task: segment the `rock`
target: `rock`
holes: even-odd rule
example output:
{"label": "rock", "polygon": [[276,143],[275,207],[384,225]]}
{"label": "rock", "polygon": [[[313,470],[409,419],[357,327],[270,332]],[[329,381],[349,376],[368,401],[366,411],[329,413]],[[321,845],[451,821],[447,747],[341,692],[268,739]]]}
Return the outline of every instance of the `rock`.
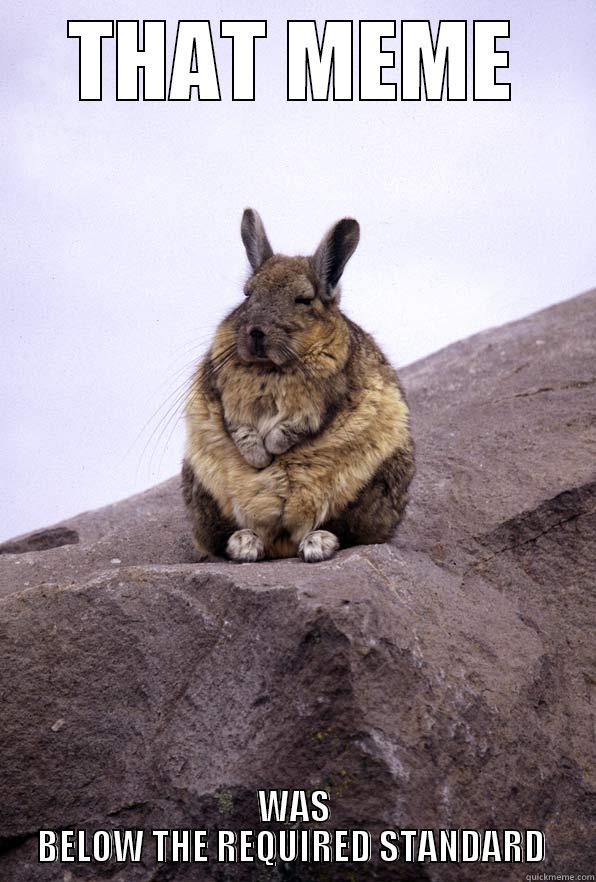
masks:
{"label": "rock", "polygon": [[75,544],[79,542],[78,531],[59,526],[58,527],[41,530],[27,535],[19,539],[0,543],[0,554],[19,554],[31,551],[42,551],[70,544]]}
{"label": "rock", "polygon": [[[593,698],[596,679],[593,636],[596,559],[596,291],[525,319],[456,344],[401,371],[413,414],[418,470],[406,519],[392,544],[348,549],[329,562],[309,566],[296,560],[252,564],[194,564],[177,478],[129,500],[77,517],[57,527],[5,544],[0,557],[0,692],[3,698],[0,737],[0,877],[3,882],[89,880],[324,880],[521,880],[528,873],[593,873],[594,774]],[[151,848],[138,865],[37,864],[38,829],[187,828],[258,829],[256,788],[329,789],[333,828],[412,828],[537,829],[546,832],[547,858],[541,865],[439,864],[296,865],[291,869],[228,865],[154,864]]]}

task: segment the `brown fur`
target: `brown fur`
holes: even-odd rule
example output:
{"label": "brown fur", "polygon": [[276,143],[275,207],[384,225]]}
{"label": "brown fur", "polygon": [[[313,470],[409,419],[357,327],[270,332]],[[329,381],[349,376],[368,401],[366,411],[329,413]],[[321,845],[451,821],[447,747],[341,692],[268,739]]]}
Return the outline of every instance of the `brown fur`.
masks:
{"label": "brown fur", "polygon": [[[336,534],[342,545],[385,541],[391,536],[403,513],[413,469],[413,449],[408,426],[408,411],[396,374],[370,336],[343,315],[338,306],[337,292],[325,276],[325,265],[347,260],[344,254],[323,254],[315,258],[268,256],[258,265],[259,253],[267,254],[268,242],[256,241],[246,248],[257,269],[246,284],[247,300],[221,322],[210,350],[196,370],[186,406],[187,438],[183,478],[185,500],[192,518],[195,543],[200,554],[222,555],[228,536],[237,529],[251,529],[263,541],[267,557],[295,555],[306,536],[319,528]],[[256,326],[265,330],[267,358],[255,357],[250,350],[250,330]],[[336,225],[328,238],[331,249],[341,248],[346,236]],[[256,233],[265,236],[261,221]]]}

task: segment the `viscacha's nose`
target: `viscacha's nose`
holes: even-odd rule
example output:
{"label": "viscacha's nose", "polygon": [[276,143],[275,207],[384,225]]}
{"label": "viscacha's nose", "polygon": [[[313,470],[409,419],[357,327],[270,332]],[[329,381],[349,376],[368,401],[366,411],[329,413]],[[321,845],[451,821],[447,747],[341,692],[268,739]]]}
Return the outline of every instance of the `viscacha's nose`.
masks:
{"label": "viscacha's nose", "polygon": [[266,335],[262,328],[255,326],[249,328],[249,346],[251,354],[260,357],[264,357],[266,353]]}

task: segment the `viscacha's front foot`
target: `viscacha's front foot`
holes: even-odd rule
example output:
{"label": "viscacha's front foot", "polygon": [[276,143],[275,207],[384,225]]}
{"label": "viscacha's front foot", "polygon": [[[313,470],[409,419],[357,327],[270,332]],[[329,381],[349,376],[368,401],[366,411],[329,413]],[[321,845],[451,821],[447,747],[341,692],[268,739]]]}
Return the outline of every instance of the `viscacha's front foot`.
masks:
{"label": "viscacha's front foot", "polygon": [[264,544],[258,535],[253,531],[249,529],[244,529],[234,532],[229,538],[226,551],[229,558],[237,562],[255,562],[264,558],[265,554]]}
{"label": "viscacha's front foot", "polygon": [[277,426],[268,433],[264,440],[264,444],[265,448],[270,454],[277,455],[284,453],[292,447],[294,443],[294,439],[290,430],[281,426]]}
{"label": "viscacha's front foot", "polygon": [[299,556],[306,562],[310,563],[323,561],[332,557],[339,548],[339,541],[337,537],[329,531],[323,530],[316,530],[307,534],[302,540],[299,545]]}
{"label": "viscacha's front foot", "polygon": [[262,439],[258,433],[253,428],[242,426],[232,430],[231,429],[230,434],[236,446],[243,457],[249,464],[258,469],[264,468],[270,464],[273,458],[271,454],[265,447]]}

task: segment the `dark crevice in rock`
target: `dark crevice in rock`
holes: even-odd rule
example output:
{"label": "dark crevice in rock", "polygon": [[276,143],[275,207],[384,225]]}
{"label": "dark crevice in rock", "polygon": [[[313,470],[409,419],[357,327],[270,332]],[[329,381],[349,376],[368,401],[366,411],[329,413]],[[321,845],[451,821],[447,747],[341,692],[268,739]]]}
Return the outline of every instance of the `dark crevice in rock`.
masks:
{"label": "dark crevice in rock", "polygon": [[28,833],[10,836],[0,836],[0,856],[5,856],[10,852],[18,848],[27,841],[37,836],[37,832]]}
{"label": "dark crevice in rock", "polygon": [[29,552],[38,552],[56,548],[66,545],[79,544],[79,536],[78,531],[64,527],[57,527],[34,532],[20,539],[12,540],[0,544],[0,554],[21,554]]}
{"label": "dark crevice in rock", "polygon": [[536,508],[525,512],[508,520],[488,534],[475,537],[482,547],[491,549],[491,552],[472,565],[469,569],[485,563],[498,555],[535,542],[559,527],[585,516],[596,512],[596,481],[583,486],[565,491],[546,501]]}
{"label": "dark crevice in rock", "polygon": [[140,801],[138,802],[132,802],[127,804],[108,811],[107,814],[108,817],[113,817],[122,814],[146,808],[149,804],[145,801]]}
{"label": "dark crevice in rock", "polygon": [[596,376],[585,380],[576,380],[555,386],[545,386],[521,391],[511,396],[501,398],[485,403],[490,404],[498,404],[507,401],[523,398],[531,397],[549,392],[564,391],[571,389],[581,389],[596,383]]}
{"label": "dark crevice in rock", "polygon": [[518,398],[526,397],[550,391],[564,391],[570,389],[581,389],[596,383],[596,376],[585,380],[575,380],[568,383],[555,386],[548,386],[516,393],[513,397]]}

